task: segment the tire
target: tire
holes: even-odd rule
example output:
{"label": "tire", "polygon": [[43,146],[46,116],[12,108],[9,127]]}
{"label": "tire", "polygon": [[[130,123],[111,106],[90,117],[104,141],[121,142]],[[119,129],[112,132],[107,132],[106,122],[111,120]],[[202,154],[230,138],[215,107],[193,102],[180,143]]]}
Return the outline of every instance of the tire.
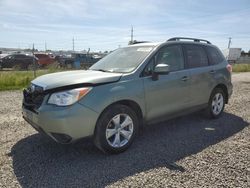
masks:
{"label": "tire", "polygon": [[139,123],[138,118],[135,112],[127,106],[118,104],[110,107],[102,113],[100,117],[97,122],[94,137],[94,142],[97,147],[105,153],[115,154],[120,153],[126,150],[132,143],[138,132]]}
{"label": "tire", "polygon": [[225,99],[225,95],[224,91],[220,88],[215,88],[212,92],[209,101],[208,106],[206,110],[206,113],[209,118],[214,118],[212,119],[218,118],[220,117],[224,109],[226,100]]}

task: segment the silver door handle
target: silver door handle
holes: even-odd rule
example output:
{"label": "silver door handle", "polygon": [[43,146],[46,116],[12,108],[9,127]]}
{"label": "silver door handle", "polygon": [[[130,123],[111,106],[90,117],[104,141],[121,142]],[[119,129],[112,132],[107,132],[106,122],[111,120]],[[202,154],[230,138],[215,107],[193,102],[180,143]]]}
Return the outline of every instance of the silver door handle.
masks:
{"label": "silver door handle", "polygon": [[214,74],[216,71],[215,70],[211,70],[210,73],[210,74]]}
{"label": "silver door handle", "polygon": [[189,79],[189,77],[187,76],[183,76],[181,80],[184,81],[190,80]]}

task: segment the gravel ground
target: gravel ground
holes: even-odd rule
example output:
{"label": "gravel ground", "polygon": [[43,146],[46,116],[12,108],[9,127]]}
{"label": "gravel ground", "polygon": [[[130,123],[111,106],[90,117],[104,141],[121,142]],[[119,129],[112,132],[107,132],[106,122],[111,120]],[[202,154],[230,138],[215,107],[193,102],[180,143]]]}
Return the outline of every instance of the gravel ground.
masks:
{"label": "gravel ground", "polygon": [[234,91],[230,104],[226,106],[225,112],[221,118],[216,120],[209,120],[203,117],[200,112],[158,124],[146,127],[129,150],[122,154],[109,156],[103,154],[96,149],[90,140],[85,140],[75,144],[66,146],[60,145],[38,134],[21,118],[21,102],[22,96],[20,91],[0,92],[0,187],[119,187],[233,187],[250,187],[250,130],[249,126],[250,118],[250,73],[233,74]]}

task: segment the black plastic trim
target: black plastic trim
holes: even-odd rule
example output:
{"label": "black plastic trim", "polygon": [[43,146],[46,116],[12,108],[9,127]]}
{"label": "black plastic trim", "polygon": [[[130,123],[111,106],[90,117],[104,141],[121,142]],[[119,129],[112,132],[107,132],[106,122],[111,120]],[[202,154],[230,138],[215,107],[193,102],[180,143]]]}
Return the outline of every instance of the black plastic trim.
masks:
{"label": "black plastic trim", "polygon": [[97,86],[104,85],[117,82],[121,79],[119,77],[119,80],[110,82],[98,83],[99,84],[85,83],[76,84],[68,85],[64,86],[51,89],[50,89],[43,91],[44,94],[48,94],[56,92],[68,90],[77,88],[86,87],[93,87]]}

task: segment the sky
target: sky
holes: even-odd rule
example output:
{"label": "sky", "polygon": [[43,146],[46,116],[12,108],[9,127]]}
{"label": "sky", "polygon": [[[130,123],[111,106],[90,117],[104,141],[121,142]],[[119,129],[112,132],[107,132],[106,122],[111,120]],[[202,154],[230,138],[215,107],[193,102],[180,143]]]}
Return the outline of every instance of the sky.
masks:
{"label": "sky", "polygon": [[0,0],[0,47],[31,48],[33,43],[37,49],[44,50],[46,42],[47,49],[56,50],[72,50],[74,37],[75,50],[85,50],[98,51],[113,50],[117,48],[126,46],[130,40],[131,26],[134,28],[134,39],[139,40],[157,42],[165,41],[172,37],[181,36],[207,39],[222,49],[227,48],[228,42],[228,38],[232,36],[232,42],[231,47],[236,47],[241,48],[246,51],[250,50],[250,0],[125,0],[121,1],[115,0]]}

